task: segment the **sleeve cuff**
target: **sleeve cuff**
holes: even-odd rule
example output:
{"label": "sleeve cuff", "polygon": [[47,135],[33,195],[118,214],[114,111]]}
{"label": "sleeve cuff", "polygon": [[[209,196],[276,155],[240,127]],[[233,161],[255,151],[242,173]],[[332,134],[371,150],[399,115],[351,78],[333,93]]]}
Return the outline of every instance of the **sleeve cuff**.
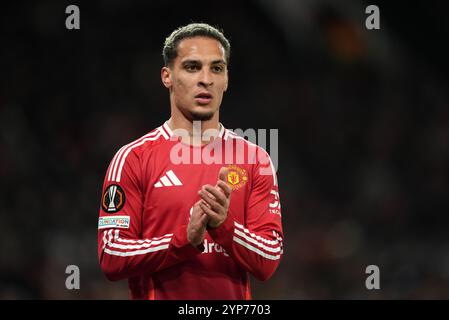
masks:
{"label": "sleeve cuff", "polygon": [[213,239],[227,250],[231,250],[234,233],[234,214],[230,211],[228,211],[228,215],[226,219],[219,227],[215,228],[208,228],[208,233]]}

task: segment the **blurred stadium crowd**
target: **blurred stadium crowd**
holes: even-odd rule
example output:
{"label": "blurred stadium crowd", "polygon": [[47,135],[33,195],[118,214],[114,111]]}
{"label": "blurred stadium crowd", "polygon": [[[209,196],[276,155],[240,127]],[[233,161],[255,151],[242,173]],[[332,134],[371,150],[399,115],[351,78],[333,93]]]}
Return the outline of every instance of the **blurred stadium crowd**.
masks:
{"label": "blurred stadium crowd", "polygon": [[[221,122],[228,128],[279,128],[279,162],[278,171],[285,237],[285,256],[273,278],[264,283],[253,280],[254,297],[260,299],[404,299],[449,298],[449,242],[447,234],[449,219],[449,103],[447,50],[443,44],[449,33],[443,2],[428,2],[405,8],[400,4],[379,3],[381,14],[381,30],[365,30],[365,8],[369,3],[361,1],[264,1],[260,0],[226,4],[210,2],[181,3],[138,1],[116,1],[80,2],[81,30],[65,30],[65,2],[49,1],[10,3],[1,11],[0,162],[0,299],[110,299],[127,298],[127,282],[111,283],[101,274],[97,259],[97,225],[101,186],[107,166],[118,148],[151,130],[170,117],[168,95],[160,82],[161,52],[163,40],[175,28],[193,21],[203,21],[222,28],[231,41],[230,87],[221,108]],[[68,291],[65,287],[65,267],[72,264],[79,266],[81,273],[81,290]],[[381,290],[368,291],[365,287],[365,268],[372,264],[379,266],[381,274]]]}

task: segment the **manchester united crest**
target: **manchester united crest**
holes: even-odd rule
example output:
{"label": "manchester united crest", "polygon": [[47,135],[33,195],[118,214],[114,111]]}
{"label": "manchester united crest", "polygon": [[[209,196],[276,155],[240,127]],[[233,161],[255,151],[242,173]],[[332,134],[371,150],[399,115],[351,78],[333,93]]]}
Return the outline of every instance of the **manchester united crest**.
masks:
{"label": "manchester united crest", "polygon": [[241,187],[245,185],[248,179],[248,175],[246,170],[238,166],[234,165],[227,166],[228,170],[227,181],[229,186],[231,187],[233,191],[240,189]]}

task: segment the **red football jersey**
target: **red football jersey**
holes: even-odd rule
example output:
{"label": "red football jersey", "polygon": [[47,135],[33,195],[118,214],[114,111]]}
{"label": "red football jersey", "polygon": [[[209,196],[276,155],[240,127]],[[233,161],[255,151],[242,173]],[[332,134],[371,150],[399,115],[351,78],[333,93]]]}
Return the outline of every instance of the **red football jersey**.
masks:
{"label": "red football jersey", "polygon": [[[141,138],[121,148],[114,156],[109,166],[104,180],[98,228],[98,251],[101,268],[109,280],[118,280],[128,278],[131,299],[251,299],[249,273],[261,280],[266,280],[274,273],[283,254],[283,240],[279,194],[276,174],[272,163],[266,151],[221,126],[219,135],[210,143],[204,146],[185,145],[166,123]],[[204,244],[196,248],[187,241],[187,227],[192,206],[200,199],[198,192],[204,184],[216,185],[220,169],[223,165],[229,168],[227,183],[232,189],[227,219],[217,228],[207,230]]]}

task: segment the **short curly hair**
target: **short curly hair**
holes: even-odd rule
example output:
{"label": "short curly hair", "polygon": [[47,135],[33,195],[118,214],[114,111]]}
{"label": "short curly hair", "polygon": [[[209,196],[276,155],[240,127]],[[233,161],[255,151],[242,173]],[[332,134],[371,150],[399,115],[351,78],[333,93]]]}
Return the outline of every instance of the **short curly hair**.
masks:
{"label": "short curly hair", "polygon": [[211,38],[215,39],[220,42],[224,49],[225,53],[226,63],[229,64],[231,46],[228,40],[224,35],[222,31],[208,24],[204,23],[192,23],[185,26],[180,27],[171,33],[170,36],[165,39],[165,41],[162,53],[164,61],[165,66],[171,66],[173,62],[177,56],[177,48],[180,41],[186,38],[192,38],[198,36],[202,36]]}

